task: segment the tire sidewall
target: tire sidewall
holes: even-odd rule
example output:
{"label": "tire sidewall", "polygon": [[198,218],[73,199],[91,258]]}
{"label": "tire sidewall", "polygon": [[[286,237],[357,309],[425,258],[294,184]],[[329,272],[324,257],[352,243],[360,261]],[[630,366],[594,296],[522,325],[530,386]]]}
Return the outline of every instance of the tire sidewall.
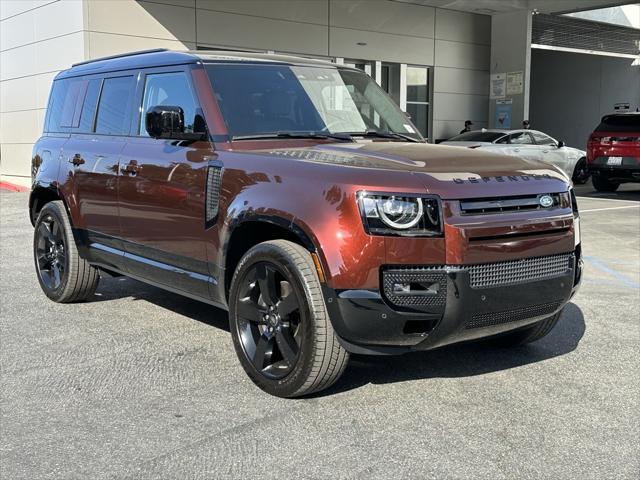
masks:
{"label": "tire sidewall", "polygon": [[[579,159],[574,168],[573,180],[574,184],[580,185],[585,184],[588,180],[590,175],[587,169],[587,165],[586,158],[583,157]],[[582,176],[578,175],[584,170],[585,174]]]}
{"label": "tire sidewall", "polygon": [[[40,212],[36,221],[35,226],[33,244],[33,253],[34,265],[36,269],[38,281],[45,295],[51,299],[56,300],[62,297],[67,287],[69,275],[71,258],[70,251],[71,246],[68,229],[68,222],[64,221],[57,205],[53,201],[44,206]],[[40,224],[44,222],[48,217],[52,217],[59,225],[63,230],[65,257],[64,271],[62,276],[60,285],[55,289],[51,289],[45,285],[42,280],[37,258],[38,228]]]}
{"label": "tire sidewall", "polygon": [[[292,258],[286,252],[274,245],[266,244],[259,244],[251,249],[241,260],[233,276],[229,299],[229,319],[231,334],[234,346],[242,367],[248,375],[260,388],[273,395],[284,397],[293,396],[304,384],[312,369],[315,350],[315,329],[316,325],[315,310],[309,300],[311,296],[307,282]],[[302,332],[299,357],[293,370],[286,376],[281,379],[271,379],[261,374],[253,365],[247,357],[240,339],[239,326],[235,313],[241,283],[250,268],[259,262],[266,262],[275,265],[290,281],[295,292],[302,301],[300,307],[305,313],[303,317]]]}

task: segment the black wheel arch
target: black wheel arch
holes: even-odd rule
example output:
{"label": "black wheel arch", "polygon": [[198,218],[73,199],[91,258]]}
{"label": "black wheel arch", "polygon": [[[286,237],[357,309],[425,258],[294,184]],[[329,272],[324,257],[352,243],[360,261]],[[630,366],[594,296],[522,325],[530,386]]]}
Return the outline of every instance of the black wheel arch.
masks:
{"label": "black wheel arch", "polygon": [[227,233],[221,241],[220,270],[221,283],[224,287],[224,301],[228,300],[232,277],[237,265],[244,254],[257,244],[272,240],[288,240],[301,246],[311,253],[317,253],[318,249],[310,234],[294,220],[279,216],[254,214],[250,215],[243,215],[232,221],[228,228]]}
{"label": "black wheel arch", "polygon": [[35,183],[32,188],[29,198],[29,215],[32,226],[34,226],[40,212],[45,205],[50,202],[59,200],[62,201],[69,216],[71,222],[71,218],[68,205],[63,196],[55,185]]}

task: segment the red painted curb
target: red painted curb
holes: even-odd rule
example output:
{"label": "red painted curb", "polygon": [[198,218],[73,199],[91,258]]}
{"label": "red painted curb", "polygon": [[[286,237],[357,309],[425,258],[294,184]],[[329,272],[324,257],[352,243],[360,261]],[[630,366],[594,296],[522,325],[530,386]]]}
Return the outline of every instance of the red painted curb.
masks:
{"label": "red painted curb", "polygon": [[30,190],[29,187],[22,186],[13,184],[8,182],[0,181],[0,189],[5,190],[7,190],[17,192],[25,192]]}

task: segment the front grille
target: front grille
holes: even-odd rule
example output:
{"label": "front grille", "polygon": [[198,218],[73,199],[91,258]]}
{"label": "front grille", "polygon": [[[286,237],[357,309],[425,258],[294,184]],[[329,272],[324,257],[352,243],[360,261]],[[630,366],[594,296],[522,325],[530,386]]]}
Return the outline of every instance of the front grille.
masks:
{"label": "front grille", "polygon": [[[417,267],[413,268],[396,268],[383,271],[383,292],[387,300],[393,304],[400,307],[441,307],[445,305],[447,289],[446,272],[439,267]],[[411,292],[400,294],[394,290],[394,284],[407,284],[411,286]]]}
{"label": "front grille", "polygon": [[[496,214],[521,211],[542,210],[559,207],[567,207],[567,200],[562,196],[567,194],[554,193],[552,194],[543,194],[520,196],[470,199],[460,201],[460,210],[462,215]],[[543,207],[541,204],[541,197],[549,196],[554,200],[552,205]]]}
{"label": "front grille", "polygon": [[552,302],[499,312],[492,312],[473,315],[471,320],[466,323],[465,328],[468,329],[482,328],[492,326],[529,319],[537,317],[550,316],[562,305],[562,302]]}
{"label": "front grille", "polygon": [[473,265],[469,267],[471,288],[482,288],[516,284],[541,280],[555,277],[566,273],[571,267],[572,253],[567,253],[548,256],[492,263]]}

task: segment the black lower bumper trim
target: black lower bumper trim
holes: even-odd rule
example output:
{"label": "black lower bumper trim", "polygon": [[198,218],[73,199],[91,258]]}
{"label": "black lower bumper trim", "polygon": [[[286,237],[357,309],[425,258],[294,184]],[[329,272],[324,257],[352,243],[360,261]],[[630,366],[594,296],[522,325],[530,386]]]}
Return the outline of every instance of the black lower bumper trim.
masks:
{"label": "black lower bumper trim", "polygon": [[381,354],[395,354],[415,350],[427,350],[453,343],[492,336],[537,322],[560,311],[577,290],[581,276],[581,263],[576,256],[572,256],[570,267],[564,274],[549,278],[521,284],[482,288],[471,288],[470,273],[463,269],[453,269],[446,272],[446,304],[443,310],[434,313],[397,311],[390,306],[377,291],[363,290],[336,291],[326,287],[324,292],[333,326],[346,349],[354,353]]}

